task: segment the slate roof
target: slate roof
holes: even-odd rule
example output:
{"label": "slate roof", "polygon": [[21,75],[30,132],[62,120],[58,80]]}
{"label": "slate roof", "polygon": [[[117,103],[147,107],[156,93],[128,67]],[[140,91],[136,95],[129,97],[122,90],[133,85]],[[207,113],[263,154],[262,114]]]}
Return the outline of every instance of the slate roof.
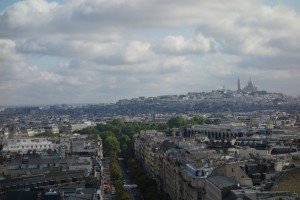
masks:
{"label": "slate roof", "polygon": [[232,186],[237,186],[238,184],[238,183],[234,178],[222,176],[211,176],[213,177],[209,177],[208,180],[220,189],[221,189]]}

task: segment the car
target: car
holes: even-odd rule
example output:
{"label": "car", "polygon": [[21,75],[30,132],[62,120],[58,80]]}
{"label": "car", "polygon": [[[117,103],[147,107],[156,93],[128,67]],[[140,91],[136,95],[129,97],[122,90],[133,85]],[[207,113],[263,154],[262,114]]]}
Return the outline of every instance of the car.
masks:
{"label": "car", "polygon": [[131,184],[130,187],[131,188],[135,189],[135,188],[139,187],[135,184]]}

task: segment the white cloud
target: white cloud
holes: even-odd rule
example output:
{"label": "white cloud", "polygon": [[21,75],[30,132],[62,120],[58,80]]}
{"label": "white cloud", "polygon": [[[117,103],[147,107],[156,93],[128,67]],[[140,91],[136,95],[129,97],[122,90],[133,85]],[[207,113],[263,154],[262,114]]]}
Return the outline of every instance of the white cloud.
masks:
{"label": "white cloud", "polygon": [[[30,73],[30,69],[26,62],[25,58],[22,54],[18,54],[15,50],[15,42],[11,40],[0,39],[0,64],[1,62],[0,69],[0,75],[1,87],[5,89],[6,83],[10,83],[7,85],[12,86],[13,82],[23,77],[27,77]],[[16,84],[16,87],[18,87],[18,84]]]}
{"label": "white cloud", "polygon": [[203,35],[199,33],[199,34],[194,37],[196,38],[186,40],[183,36],[179,35],[180,36],[168,36],[164,38],[160,48],[163,52],[179,54],[194,54],[207,53],[214,50],[214,39],[212,38],[207,38],[203,36]]}
{"label": "white cloud", "polygon": [[[268,6],[260,0],[249,1],[231,0],[222,3],[218,0],[207,1],[203,0],[114,0],[110,1],[98,0],[69,0],[61,4],[44,0],[24,0],[16,3],[7,8],[0,16],[0,92],[5,93],[8,98],[0,102],[7,104],[11,102],[68,102],[95,102],[116,100],[125,96],[152,95],[167,93],[187,92],[191,90],[197,91],[212,89],[218,85],[223,85],[222,80],[226,81],[230,78],[250,74],[261,80],[267,74],[275,78],[274,84],[265,84],[275,90],[278,85],[278,79],[289,80],[289,84],[280,83],[280,90],[285,87],[294,93],[299,93],[300,55],[299,43],[300,39],[300,14],[292,9],[283,5]],[[45,63],[35,61],[31,56],[45,58]],[[48,63],[48,57],[53,57],[57,61]],[[186,28],[196,31],[187,33]],[[291,84],[294,79],[295,87]]]}
{"label": "white cloud", "polygon": [[132,63],[144,61],[149,58],[153,57],[153,53],[150,48],[152,44],[138,41],[134,41],[130,43],[126,49],[124,55],[125,60]]}

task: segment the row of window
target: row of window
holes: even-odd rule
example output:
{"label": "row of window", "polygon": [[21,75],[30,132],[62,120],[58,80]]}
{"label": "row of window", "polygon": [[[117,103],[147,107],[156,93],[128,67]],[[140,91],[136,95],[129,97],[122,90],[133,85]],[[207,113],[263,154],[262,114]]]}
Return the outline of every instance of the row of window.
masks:
{"label": "row of window", "polygon": [[[31,142],[40,142],[40,139],[31,139]],[[28,140],[24,139],[23,138],[22,142],[30,142]],[[22,141],[19,139],[17,140],[16,141],[18,143]],[[41,139],[41,141],[46,141],[46,139]],[[16,140],[11,140],[11,142],[13,142]]]}
{"label": "row of window", "polygon": [[[36,148],[38,148],[38,147],[39,146],[39,148],[48,148],[46,147],[49,146],[47,147],[51,148],[51,145],[39,145],[35,145],[37,146],[32,146],[31,145],[31,149]],[[23,148],[21,149],[28,148],[26,149],[30,148],[30,146],[11,146],[11,149],[16,149]]]}

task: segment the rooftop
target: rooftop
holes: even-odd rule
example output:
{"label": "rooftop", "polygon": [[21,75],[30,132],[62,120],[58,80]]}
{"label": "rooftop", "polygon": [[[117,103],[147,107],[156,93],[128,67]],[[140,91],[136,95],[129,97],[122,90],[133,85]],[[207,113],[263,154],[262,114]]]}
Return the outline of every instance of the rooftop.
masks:
{"label": "rooftop", "polygon": [[222,176],[211,176],[213,177],[209,177],[208,180],[220,189],[221,189],[232,186],[237,186],[239,184],[234,178]]}

